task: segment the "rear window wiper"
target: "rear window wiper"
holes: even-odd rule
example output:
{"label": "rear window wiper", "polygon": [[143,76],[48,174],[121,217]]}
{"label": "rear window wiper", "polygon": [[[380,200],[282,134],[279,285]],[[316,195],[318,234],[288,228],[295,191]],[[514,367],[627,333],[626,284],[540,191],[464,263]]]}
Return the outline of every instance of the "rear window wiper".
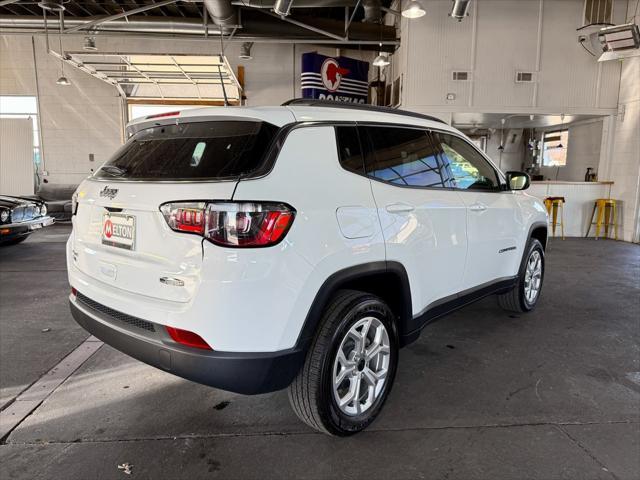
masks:
{"label": "rear window wiper", "polygon": [[126,174],[127,170],[123,168],[113,165],[105,165],[100,169],[104,172],[113,176],[122,176]]}

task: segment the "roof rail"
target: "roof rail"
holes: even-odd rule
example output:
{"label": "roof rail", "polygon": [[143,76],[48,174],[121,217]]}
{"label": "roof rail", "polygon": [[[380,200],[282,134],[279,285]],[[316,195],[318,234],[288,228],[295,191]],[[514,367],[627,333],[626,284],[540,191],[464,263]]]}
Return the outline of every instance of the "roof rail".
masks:
{"label": "roof rail", "polygon": [[329,100],[323,100],[300,98],[295,98],[285,102],[280,106],[305,106],[318,107],[339,108],[357,110],[369,111],[402,115],[417,118],[433,121],[446,124],[446,122],[439,118],[432,116],[389,107],[364,104],[349,103]]}

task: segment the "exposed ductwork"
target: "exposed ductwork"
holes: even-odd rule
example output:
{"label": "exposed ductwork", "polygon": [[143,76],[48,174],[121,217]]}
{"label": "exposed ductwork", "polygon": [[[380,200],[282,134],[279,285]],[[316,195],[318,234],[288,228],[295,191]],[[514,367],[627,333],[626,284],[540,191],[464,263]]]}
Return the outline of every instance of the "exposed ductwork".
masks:
{"label": "exposed ductwork", "polygon": [[273,9],[276,14],[284,17],[289,15],[293,0],[276,0]]}
{"label": "exposed ductwork", "polygon": [[[381,26],[362,23],[353,23],[349,30],[349,38],[342,40],[327,36],[300,26],[274,20],[258,12],[247,11],[242,17],[243,28],[234,35],[233,41],[244,42],[252,41],[259,42],[295,43],[299,42],[336,45],[359,45],[359,48],[393,52],[399,43],[396,37],[396,29],[391,26]],[[190,38],[205,38],[205,27],[200,19],[141,16],[132,16],[95,24],[91,27],[91,35],[124,35],[186,36]],[[44,21],[42,17],[30,16],[0,15],[0,25],[1,33],[44,33]],[[343,33],[345,24],[341,21],[300,16],[300,20],[316,27],[321,32]],[[102,19],[107,17],[84,17],[80,19],[72,17],[64,20],[65,27],[69,29]],[[48,29],[59,30],[59,18],[47,19]],[[209,24],[207,30],[208,35],[218,35],[223,27]],[[382,47],[377,46],[380,41]]]}
{"label": "exposed ductwork", "polygon": [[223,29],[223,30],[236,27],[238,26],[238,17],[237,8],[232,5],[230,0],[204,0],[204,4],[214,23]]}
{"label": "exposed ductwork", "polygon": [[375,23],[379,24],[382,23],[382,19],[381,0],[362,0],[362,4],[364,11],[364,17],[363,22],[368,23]]}
{"label": "exposed ductwork", "polygon": [[[352,7],[357,4],[357,0],[295,0],[295,8],[319,8],[342,7]],[[232,5],[256,8],[269,9],[275,9],[278,0],[231,0]]]}
{"label": "exposed ductwork", "polygon": [[449,16],[456,19],[460,22],[468,15],[468,11],[470,4],[470,0],[453,0],[453,4],[452,9]]}

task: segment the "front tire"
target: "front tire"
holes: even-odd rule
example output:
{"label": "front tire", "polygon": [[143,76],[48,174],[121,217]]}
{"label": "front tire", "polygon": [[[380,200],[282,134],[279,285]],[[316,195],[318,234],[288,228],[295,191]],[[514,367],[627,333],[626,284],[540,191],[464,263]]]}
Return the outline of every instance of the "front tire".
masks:
{"label": "front tire", "polygon": [[319,431],[333,435],[346,436],[363,430],[374,421],[381,409],[391,389],[397,368],[398,346],[397,332],[393,314],[385,302],[373,295],[357,291],[343,290],[335,295],[325,310],[319,331],[313,341],[302,369],[289,388],[290,403],[298,417],[309,426]]}
{"label": "front tire", "polygon": [[498,302],[500,307],[507,311],[522,313],[528,312],[534,309],[540,296],[544,277],[545,261],[544,250],[540,241],[532,237],[527,245],[518,276],[517,284],[511,291],[498,295]]}

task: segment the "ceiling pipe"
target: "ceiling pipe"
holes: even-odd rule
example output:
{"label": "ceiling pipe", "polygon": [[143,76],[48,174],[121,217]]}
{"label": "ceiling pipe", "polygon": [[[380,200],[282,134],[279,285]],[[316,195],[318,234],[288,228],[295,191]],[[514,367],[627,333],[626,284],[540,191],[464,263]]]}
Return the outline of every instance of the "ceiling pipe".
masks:
{"label": "ceiling pipe", "polygon": [[273,9],[276,14],[283,17],[289,16],[293,0],[276,0]]}
{"label": "ceiling pipe", "polygon": [[452,9],[449,16],[461,22],[468,15],[468,11],[470,4],[470,0],[453,0]]}
{"label": "ceiling pipe", "polygon": [[239,26],[237,8],[232,5],[230,0],[204,0],[204,4],[215,25],[216,24],[224,30],[233,28]]}
{"label": "ceiling pipe", "polygon": [[[289,23],[269,20],[268,16],[252,17],[246,14],[243,18],[243,29],[227,41],[240,42],[253,41],[263,43],[293,43],[343,45],[358,45],[364,48],[393,52],[399,44],[394,27],[378,26],[356,22],[351,26],[348,40],[338,40]],[[129,17],[97,24],[91,30],[91,35],[97,37],[115,35],[145,38],[183,38],[207,40],[205,36],[205,27],[201,19],[173,19],[166,17],[140,16]],[[30,16],[0,15],[0,34],[35,34],[44,33],[45,24],[42,17]],[[343,32],[343,22],[309,18],[308,22],[315,20],[320,29]],[[97,17],[87,17],[81,20],[73,18],[65,18],[64,24],[67,29],[97,19]],[[59,29],[59,18],[47,18],[47,23],[50,29]],[[210,24],[206,27],[210,35],[220,35],[221,27]],[[84,38],[85,32],[75,32],[68,35],[81,34]],[[381,42],[384,47],[377,47]]]}
{"label": "ceiling pipe", "polygon": [[371,23],[382,24],[382,17],[381,0],[362,0],[362,3],[364,11],[364,17],[363,22],[367,23]]}
{"label": "ceiling pipe", "polygon": [[[340,7],[352,7],[357,4],[357,0],[295,0],[295,8],[317,8]],[[275,10],[275,6],[279,3],[279,0],[231,0],[232,5],[256,8],[271,9]]]}

